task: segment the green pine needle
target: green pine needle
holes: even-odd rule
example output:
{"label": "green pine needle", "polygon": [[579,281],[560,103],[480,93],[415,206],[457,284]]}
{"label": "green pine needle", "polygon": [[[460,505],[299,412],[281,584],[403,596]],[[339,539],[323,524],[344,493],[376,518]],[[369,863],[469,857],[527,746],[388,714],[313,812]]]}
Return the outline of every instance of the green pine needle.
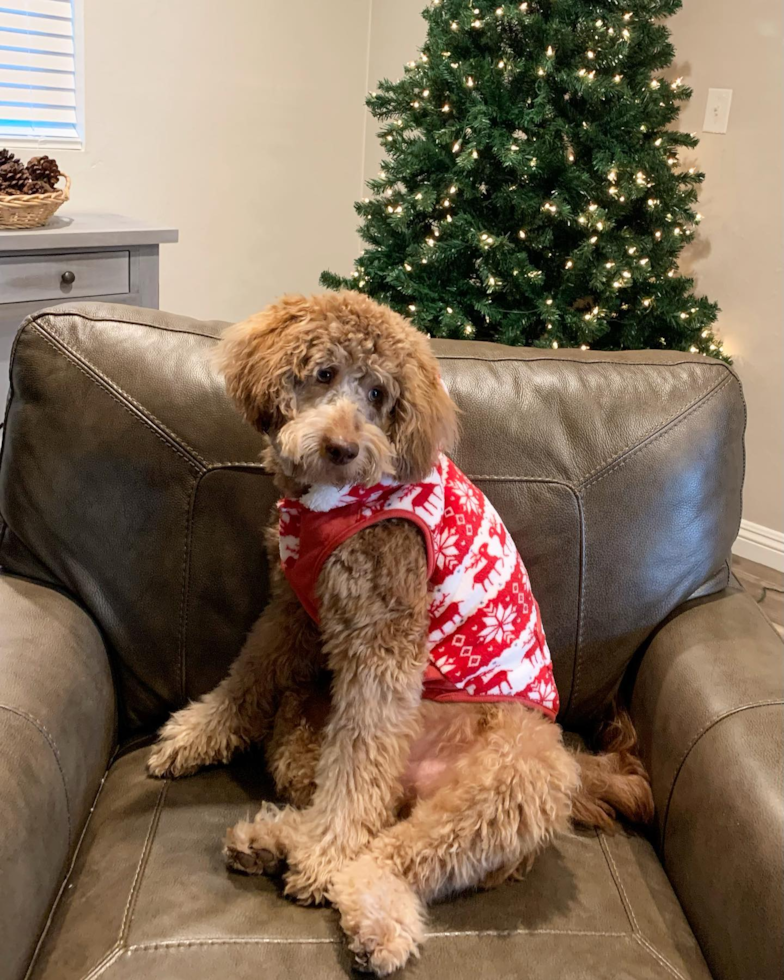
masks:
{"label": "green pine needle", "polygon": [[320,282],[329,289],[358,289],[405,315],[430,336],[477,339],[540,347],[578,347],[609,350],[652,348],[686,350],[729,361],[712,329],[719,311],[715,303],[694,294],[694,281],[678,272],[678,257],[697,232],[697,189],[705,176],[690,164],[696,138],[670,128],[692,91],[667,72],[675,53],[662,20],[680,8],[682,0],[556,0],[498,4],[498,0],[435,0],[423,13],[429,27],[424,46],[398,82],[383,80],[367,101],[386,151],[381,176],[368,182],[370,196],[355,205],[365,248],[349,278],[325,271]]}

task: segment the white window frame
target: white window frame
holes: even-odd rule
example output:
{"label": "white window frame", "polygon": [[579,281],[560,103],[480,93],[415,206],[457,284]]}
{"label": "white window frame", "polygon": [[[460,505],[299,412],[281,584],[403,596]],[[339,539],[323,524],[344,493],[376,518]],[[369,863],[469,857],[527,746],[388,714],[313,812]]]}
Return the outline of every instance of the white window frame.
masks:
{"label": "white window frame", "polygon": [[0,146],[11,148],[60,148],[80,151],[85,149],[85,92],[84,25],[84,0],[71,0],[73,13],[75,78],[76,92],[76,110],[78,138],[60,138],[52,136],[33,137],[28,135],[22,136],[0,136]]}

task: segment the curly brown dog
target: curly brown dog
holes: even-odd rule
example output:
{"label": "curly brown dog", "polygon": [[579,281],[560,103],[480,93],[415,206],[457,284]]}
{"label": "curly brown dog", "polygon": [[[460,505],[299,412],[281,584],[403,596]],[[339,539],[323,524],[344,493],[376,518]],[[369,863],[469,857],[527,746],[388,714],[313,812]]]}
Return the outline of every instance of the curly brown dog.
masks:
{"label": "curly brown dog", "polygon": [[[304,609],[280,567],[277,515],[267,540],[274,577],[272,601],[254,627],[227,678],[211,693],[175,714],[163,728],[148,763],[151,775],[177,777],[228,759],[253,742],[263,742],[278,791],[292,806],[264,805],[253,822],[241,822],[228,832],[224,853],[231,868],[249,873],[285,873],[285,893],[301,902],[333,902],[358,962],[382,977],[405,964],[424,938],[424,906],[437,898],[467,889],[494,885],[527,869],[537,853],[572,821],[609,827],[617,813],[638,822],[650,819],[653,801],[642,765],[633,754],[633,732],[622,717],[611,734],[610,750],[598,755],[567,750],[559,726],[539,712],[511,699],[457,704],[423,699],[423,676],[428,663],[429,571],[423,535],[413,522],[398,517],[375,523],[347,538],[325,560],[317,580],[318,625]],[[291,295],[225,333],[218,357],[229,391],[248,421],[269,436],[265,459],[283,496],[296,499],[313,487],[371,486],[386,478],[400,485],[422,481],[457,438],[456,410],[440,380],[438,366],[426,339],[401,317],[360,294],[346,292],[308,298]]]}

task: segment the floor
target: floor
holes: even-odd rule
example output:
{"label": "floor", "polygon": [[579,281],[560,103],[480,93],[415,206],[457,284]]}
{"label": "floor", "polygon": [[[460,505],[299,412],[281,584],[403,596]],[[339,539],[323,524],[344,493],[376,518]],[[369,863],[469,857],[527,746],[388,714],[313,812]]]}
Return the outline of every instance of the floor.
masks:
{"label": "floor", "polygon": [[733,555],[732,564],[732,571],[744,587],[760,606],[763,612],[780,635],[784,638],[784,573],[776,571],[765,566]]}

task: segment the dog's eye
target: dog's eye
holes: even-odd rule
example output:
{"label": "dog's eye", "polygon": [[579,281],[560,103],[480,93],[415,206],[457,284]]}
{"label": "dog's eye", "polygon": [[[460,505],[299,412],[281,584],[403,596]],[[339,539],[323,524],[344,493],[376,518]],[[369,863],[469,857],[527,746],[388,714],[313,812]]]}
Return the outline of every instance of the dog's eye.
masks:
{"label": "dog's eye", "polygon": [[371,403],[376,404],[380,403],[383,399],[384,395],[384,389],[379,386],[375,386],[368,391],[368,399]]}
{"label": "dog's eye", "polygon": [[316,373],[316,379],[319,383],[328,384],[334,379],[335,371],[330,368],[319,368]]}

